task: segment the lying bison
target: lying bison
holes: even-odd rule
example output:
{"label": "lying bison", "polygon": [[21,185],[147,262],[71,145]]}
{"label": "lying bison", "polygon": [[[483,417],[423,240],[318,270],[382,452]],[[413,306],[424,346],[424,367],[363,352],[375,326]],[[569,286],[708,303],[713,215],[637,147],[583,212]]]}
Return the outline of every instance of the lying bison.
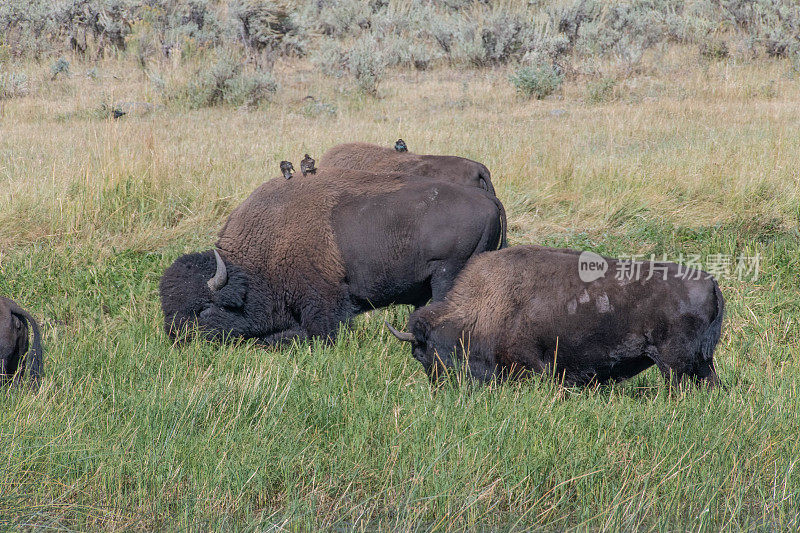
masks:
{"label": "lying bison", "polygon": [[[43,353],[40,333],[38,325],[34,318],[9,298],[0,297],[0,384],[7,385],[13,378],[14,384],[20,384],[25,372],[20,363],[25,361],[29,381],[34,388],[38,387],[41,374]],[[33,343],[29,352],[29,341],[28,326],[33,331]]]}
{"label": "lying bison", "polygon": [[337,145],[328,150],[321,158],[319,166],[362,170],[381,173],[390,172],[399,172],[411,175],[431,177],[441,181],[479,187],[495,195],[489,170],[483,164],[464,158],[453,156],[415,154],[406,150],[400,151],[396,148],[386,147],[365,143],[347,143]]}
{"label": "lying bison", "polygon": [[459,366],[466,357],[469,374],[479,380],[516,378],[529,372],[554,374],[570,386],[628,379],[654,364],[676,383],[685,375],[712,386],[718,383],[712,356],[721,334],[724,301],[716,280],[698,270],[688,271],[673,263],[632,263],[591,255],[596,269],[591,280],[585,256],[570,250],[559,250],[530,246],[519,246],[479,256],[466,266],[443,301],[433,303],[410,314],[407,334],[388,327],[400,340],[412,343],[413,356],[421,363],[434,382],[445,368]]}
{"label": "lying bison", "polygon": [[186,326],[196,326],[209,338],[253,338],[266,345],[312,336],[333,339],[340,325],[358,313],[395,303],[422,306],[431,298],[441,299],[467,261],[478,253],[497,248],[504,240],[503,207],[497,198],[482,190],[398,174],[376,174],[360,171],[318,168],[316,180],[271,180],[261,186],[232,213],[220,233],[216,250],[182,256],[165,272],[159,287],[167,332],[173,337]]}

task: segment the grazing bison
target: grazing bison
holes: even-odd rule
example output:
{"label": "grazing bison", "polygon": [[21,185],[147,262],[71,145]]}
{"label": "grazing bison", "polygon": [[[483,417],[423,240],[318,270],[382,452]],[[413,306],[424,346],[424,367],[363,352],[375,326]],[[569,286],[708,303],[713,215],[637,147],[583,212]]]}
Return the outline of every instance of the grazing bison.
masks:
{"label": "grazing bison", "polygon": [[[20,384],[25,372],[20,363],[25,359],[28,377],[33,388],[38,387],[42,369],[42,361],[43,353],[39,328],[38,324],[32,316],[8,298],[0,297],[0,384],[6,385],[13,378],[14,384]],[[28,326],[33,331],[33,344],[29,352],[29,341]]]}
{"label": "grazing bison", "polygon": [[231,215],[221,231],[216,250],[182,256],[165,272],[159,287],[167,332],[173,337],[185,327],[195,325],[209,338],[235,337],[256,339],[265,345],[310,337],[334,338],[340,324],[361,312],[395,303],[417,305],[442,298],[465,263],[476,254],[496,248],[503,240],[503,207],[497,198],[482,190],[398,174],[376,174],[360,171],[318,168],[316,180],[270,180],[257,189]]}
{"label": "grazing bison", "polygon": [[688,270],[674,263],[625,262],[588,253],[528,246],[519,246],[478,256],[463,269],[445,299],[414,311],[409,318],[407,334],[388,327],[400,340],[412,343],[413,357],[422,363],[433,382],[449,367],[459,366],[467,356],[469,374],[480,381],[520,377],[527,371],[554,374],[570,386],[628,379],[654,364],[675,383],[687,376],[712,386],[718,383],[712,356],[721,334],[724,301],[716,280],[699,270]]}
{"label": "grazing bison", "polygon": [[408,175],[425,176],[448,182],[479,187],[495,195],[489,170],[482,163],[455,156],[415,154],[406,150],[401,151],[396,148],[386,147],[365,143],[348,143],[334,146],[322,155],[319,167],[329,167],[355,169],[381,173],[390,172],[400,172]]}

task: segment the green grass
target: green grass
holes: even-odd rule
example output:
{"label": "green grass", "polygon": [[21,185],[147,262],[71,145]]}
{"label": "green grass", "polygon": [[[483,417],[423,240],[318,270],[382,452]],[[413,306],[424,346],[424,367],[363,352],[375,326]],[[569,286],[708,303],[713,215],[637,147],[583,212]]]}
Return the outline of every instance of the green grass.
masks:
{"label": "green grass", "polygon": [[757,283],[723,283],[728,299],[728,325],[716,357],[726,388],[713,392],[697,390],[669,391],[653,369],[623,386],[586,390],[564,390],[546,380],[496,387],[449,386],[434,392],[410,354],[381,327],[384,317],[401,324],[408,309],[392,309],[356,320],[335,345],[305,344],[281,351],[266,351],[247,345],[221,347],[199,342],[175,349],[161,330],[156,288],[160,273],[179,252],[175,247],[152,253],[121,250],[100,258],[89,252],[22,247],[4,256],[3,272],[27,272],[27,279],[2,277],[0,293],[18,295],[42,316],[47,334],[47,374],[40,394],[7,391],[0,400],[0,523],[15,528],[27,523],[59,528],[174,528],[178,523],[203,528],[261,528],[276,523],[294,527],[436,529],[487,527],[512,530],[530,527],[596,529],[788,530],[798,526],[800,376],[797,371],[800,268],[797,234],[743,235],[740,228],[656,228],[644,226],[598,245],[579,235],[546,239],[547,243],[619,253],[637,244],[667,253],[728,249],[746,241],[763,255],[763,275]]}
{"label": "green grass", "polygon": [[[46,371],[40,391],[0,390],[0,529],[378,530],[787,531],[800,528],[800,204],[797,87],[781,86],[777,99],[743,94],[741,83],[761,83],[784,66],[709,66],[718,86],[692,72],[670,83],[680,85],[654,102],[586,103],[584,87],[568,82],[561,101],[521,101],[505,83],[437,70],[415,83],[400,75],[386,82],[385,98],[357,100],[328,87],[314,93],[336,105],[338,115],[310,120],[303,115],[304,96],[318,86],[285,76],[276,104],[252,114],[228,108],[188,112],[172,109],[115,122],[80,114],[95,107],[101,90],[71,79],[26,99],[7,101],[0,147],[0,294],[11,296],[41,319],[46,341]],[[728,310],[715,361],[725,388],[669,390],[653,368],[621,386],[567,390],[545,379],[500,386],[449,385],[434,392],[408,349],[384,330],[383,319],[402,325],[409,309],[393,308],[356,318],[333,346],[318,342],[270,352],[247,344],[220,346],[199,342],[175,348],[162,331],[157,289],[162,271],[181,253],[209,248],[222,220],[260,181],[278,174],[277,161],[310,152],[315,158],[335,142],[357,139],[391,143],[401,135],[414,150],[466,155],[486,162],[508,211],[512,244],[532,242],[591,250],[611,255],[761,254],[759,279],[720,279]],[[447,98],[464,93],[462,109],[447,108]],[[568,113],[552,119],[548,110],[559,107]]]}

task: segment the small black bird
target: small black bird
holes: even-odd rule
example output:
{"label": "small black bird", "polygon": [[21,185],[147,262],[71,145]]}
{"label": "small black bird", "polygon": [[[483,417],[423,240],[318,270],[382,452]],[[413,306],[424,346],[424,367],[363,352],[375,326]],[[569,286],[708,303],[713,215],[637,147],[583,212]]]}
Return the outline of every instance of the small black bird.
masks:
{"label": "small black bird", "polygon": [[396,151],[401,152],[407,152],[408,150],[407,146],[404,140],[402,139],[398,139],[395,144],[394,147]]}
{"label": "small black bird", "polygon": [[117,119],[127,114],[126,112],[118,108],[113,108],[112,111],[112,118]]}
{"label": "small black bird", "polygon": [[287,180],[292,178],[294,170],[292,163],[289,161],[280,161],[280,168],[283,175]]}
{"label": "small black bird", "polygon": [[315,164],[315,160],[306,153],[303,160],[301,160],[301,171],[304,177],[308,174],[314,174],[316,171]]}

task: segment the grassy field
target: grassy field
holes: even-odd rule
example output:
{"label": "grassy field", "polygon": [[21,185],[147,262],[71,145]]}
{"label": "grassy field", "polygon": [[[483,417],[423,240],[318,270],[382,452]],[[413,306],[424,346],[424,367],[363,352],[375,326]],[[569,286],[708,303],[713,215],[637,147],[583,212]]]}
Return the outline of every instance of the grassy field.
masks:
{"label": "grassy field", "polygon": [[[785,61],[698,63],[697,56],[675,49],[664,57],[650,58],[643,74],[619,82],[610,99],[596,103],[588,80],[568,81],[559,96],[535,102],[517,98],[504,70],[394,72],[380,85],[379,98],[360,96],[339,81],[320,77],[305,63],[278,63],[275,73],[282,86],[271,106],[254,111],[226,108],[189,111],[170,105],[111,121],[98,113],[102,101],[159,99],[150,81],[130,63],[101,62],[97,80],[77,75],[50,82],[48,68],[31,66],[41,86],[32,96],[5,101],[0,129],[0,290],[41,318],[46,339],[46,372],[39,392],[0,391],[0,529],[46,529],[463,530],[485,531],[556,530],[788,531],[800,528],[800,151],[800,83],[787,77]],[[509,213],[510,241],[575,247],[615,255],[760,255],[759,277],[719,276],[728,311],[716,359],[724,389],[669,391],[653,368],[624,385],[590,390],[563,389],[543,379],[499,387],[447,387],[434,393],[408,349],[385,331],[384,318],[402,324],[409,309],[392,308],[358,318],[333,346],[306,344],[279,351],[199,343],[173,348],[162,330],[157,288],[161,273],[179,254],[209,248],[226,215],[260,183],[277,175],[281,158],[298,163],[305,151],[317,157],[335,143],[360,140],[389,145],[402,136],[412,151],[463,155],[486,163]]]}

